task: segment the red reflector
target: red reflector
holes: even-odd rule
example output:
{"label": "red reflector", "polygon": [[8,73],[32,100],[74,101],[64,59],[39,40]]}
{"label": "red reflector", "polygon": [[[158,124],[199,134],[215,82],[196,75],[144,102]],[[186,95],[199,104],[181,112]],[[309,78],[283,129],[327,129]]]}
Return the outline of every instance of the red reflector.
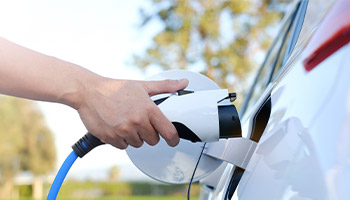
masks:
{"label": "red reflector", "polygon": [[303,63],[306,71],[310,71],[328,57],[339,49],[346,44],[350,42],[350,0],[340,0],[335,3],[318,28],[305,49],[304,52],[307,57],[304,59]]}

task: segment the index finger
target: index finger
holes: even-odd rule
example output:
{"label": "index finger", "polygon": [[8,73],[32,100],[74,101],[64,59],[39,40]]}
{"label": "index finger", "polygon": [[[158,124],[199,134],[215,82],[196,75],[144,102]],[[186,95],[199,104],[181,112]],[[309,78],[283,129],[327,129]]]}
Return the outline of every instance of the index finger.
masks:
{"label": "index finger", "polygon": [[168,145],[173,147],[177,145],[179,142],[179,137],[177,131],[175,127],[167,118],[156,105],[154,108],[149,114],[150,121],[155,130],[165,139]]}

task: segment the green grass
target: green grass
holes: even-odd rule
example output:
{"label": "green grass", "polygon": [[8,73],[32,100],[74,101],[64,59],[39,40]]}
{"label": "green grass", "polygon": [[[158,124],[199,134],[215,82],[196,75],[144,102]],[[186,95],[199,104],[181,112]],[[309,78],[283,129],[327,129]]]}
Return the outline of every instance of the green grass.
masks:
{"label": "green grass", "polygon": [[[73,181],[68,181],[63,184],[57,198],[60,200],[81,200],[85,199],[90,200],[186,200],[188,185],[173,185],[157,183],[141,182],[97,182],[87,181],[83,182]],[[31,198],[31,186],[20,186],[19,189],[20,200],[34,200]],[[198,199],[200,186],[196,184],[192,186],[191,193],[191,199],[196,200]],[[44,187],[44,199],[48,192],[51,185],[47,184]]]}
{"label": "green grass", "polygon": [[[184,197],[180,197],[170,196],[171,197],[164,196],[160,197],[148,196],[129,196],[125,197],[110,197],[92,198],[88,200],[185,200],[188,198]],[[62,198],[62,200],[84,200],[82,199],[66,198]],[[34,200],[31,198],[20,198],[20,200]],[[198,198],[192,197],[190,198],[193,200],[198,200]]]}

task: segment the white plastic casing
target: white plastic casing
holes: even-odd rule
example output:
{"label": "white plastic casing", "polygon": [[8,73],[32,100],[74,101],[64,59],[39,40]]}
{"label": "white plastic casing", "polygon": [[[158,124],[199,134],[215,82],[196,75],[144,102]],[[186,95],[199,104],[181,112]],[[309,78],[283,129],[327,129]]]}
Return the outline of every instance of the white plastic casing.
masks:
{"label": "white plastic casing", "polygon": [[[133,163],[145,174],[154,179],[165,183],[180,184],[189,183],[193,174],[194,169],[203,149],[204,142],[191,143],[191,141],[180,139],[180,143],[175,147],[170,147],[162,137],[156,146],[151,146],[146,143],[140,148],[134,148],[130,146],[125,150]],[[189,85],[184,89],[187,90],[193,91],[196,93],[203,91],[211,91],[220,90],[219,86],[209,78],[197,73],[184,70],[167,70],[148,78],[147,80],[155,80],[176,79],[187,78],[189,81]],[[196,172],[194,175],[193,180],[195,182],[208,175],[220,165],[223,162],[210,156],[202,156],[198,164]],[[174,94],[160,94],[152,97],[152,100],[156,100]],[[205,100],[212,99],[214,96],[200,99],[196,98],[199,102]],[[205,124],[204,122],[198,119],[198,123]],[[189,94],[180,96],[178,97],[184,98]],[[179,107],[175,109],[181,109],[183,105]],[[215,97],[215,101],[220,97]],[[192,106],[196,106],[196,104],[192,104]]]}
{"label": "white plastic casing", "polygon": [[195,134],[200,138],[202,142],[213,142],[219,140],[219,125],[218,106],[218,102],[228,96],[228,89],[219,89],[217,90],[196,91],[196,92],[179,96],[175,95],[172,95],[158,106],[166,116],[171,122],[177,122],[181,123],[191,130]]}

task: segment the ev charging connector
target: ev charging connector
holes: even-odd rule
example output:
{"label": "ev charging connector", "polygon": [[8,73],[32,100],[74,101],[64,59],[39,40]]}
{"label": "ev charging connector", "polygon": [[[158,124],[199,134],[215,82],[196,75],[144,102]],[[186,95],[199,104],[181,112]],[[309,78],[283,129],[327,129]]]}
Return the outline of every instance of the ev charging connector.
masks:
{"label": "ev charging connector", "polygon": [[173,123],[176,128],[180,138],[194,142],[213,142],[217,141],[221,138],[226,138],[241,137],[241,125],[236,107],[232,103],[236,98],[236,93],[228,93],[228,89],[220,89],[216,90],[192,91],[182,90],[169,96],[154,100],[154,101],[169,120]]}
{"label": "ev charging connector", "polygon": [[[163,95],[158,95],[151,98],[158,106],[165,115],[174,125],[178,132],[180,138],[196,143],[207,142],[216,142],[211,144],[222,142],[221,138],[238,138],[234,141],[240,141],[242,134],[240,120],[236,107],[232,104],[236,98],[236,93],[229,93],[227,89],[214,89],[219,87],[209,79],[201,75],[191,72],[187,72],[183,70],[165,72],[160,75],[180,75],[190,79],[191,86],[191,79],[195,81],[195,86],[196,90],[182,90],[175,93]],[[52,185],[47,198],[49,200],[55,200],[63,181],[70,168],[75,161],[77,157],[81,158],[94,148],[104,143],[90,133],[88,133],[72,146],[73,152],[67,158],[60,169]],[[249,150],[249,146],[255,145],[246,141],[237,143],[243,145],[243,151],[247,151],[249,155],[244,152],[242,152],[245,156],[236,159],[228,156],[224,150],[220,151],[213,150],[213,148],[207,148],[203,154],[216,159],[227,161],[245,167],[247,163],[245,158],[249,157],[252,151]],[[176,167],[180,165],[175,161],[180,158],[185,162],[193,159],[184,153],[174,153],[175,159],[171,161],[171,166]],[[177,167],[174,174],[175,178],[181,178],[182,173],[188,173]],[[191,147],[191,154],[198,151],[198,144]],[[217,161],[210,160],[211,165],[214,161],[215,165],[208,167],[211,168],[217,166]],[[197,89],[202,87],[211,88],[207,90]],[[190,163],[186,163],[184,169]],[[231,159],[238,160],[238,163]],[[187,143],[185,148],[189,147]],[[174,168],[168,168],[170,171]]]}

